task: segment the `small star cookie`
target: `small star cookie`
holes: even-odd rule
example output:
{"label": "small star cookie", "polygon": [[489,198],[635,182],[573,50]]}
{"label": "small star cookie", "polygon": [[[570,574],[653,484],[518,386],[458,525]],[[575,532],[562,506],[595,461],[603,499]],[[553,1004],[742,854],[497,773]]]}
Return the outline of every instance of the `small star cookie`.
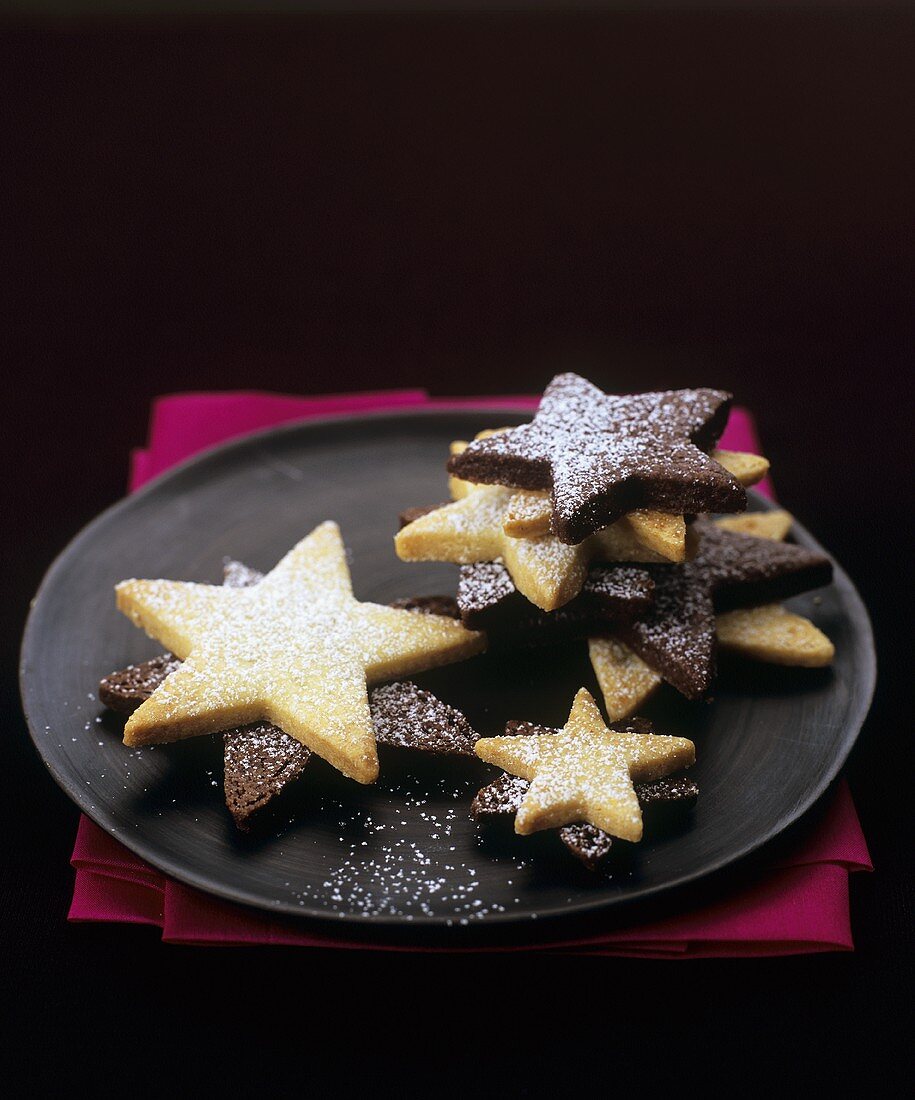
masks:
{"label": "small star cookie", "polygon": [[170,741],[263,721],[275,724],[351,778],[364,783],[377,779],[378,763],[366,684],[395,678],[469,657],[485,648],[485,638],[449,618],[358,602],[354,597],[339,528],[326,521],[296,546],[254,587],[231,588],[160,580],[128,580],[116,587],[118,608],[184,662],[131,716],[125,727],[124,742],[131,746]]}
{"label": "small star cookie", "polygon": [[[699,794],[697,783],[685,777],[676,777],[635,784],[635,792],[643,812],[648,811],[654,824],[672,824],[695,806]],[[526,779],[503,772],[499,777],[478,791],[471,805],[471,814],[480,825],[500,823],[515,816],[531,785]],[[556,835],[566,849],[591,871],[596,871],[607,861],[613,847],[613,837],[588,823],[578,823],[557,828]],[[557,731],[526,723],[508,723],[506,734],[518,736]],[[639,723],[634,732],[650,732],[650,723]]]}
{"label": "small star cookie", "polygon": [[636,843],[642,837],[642,816],[634,784],[660,778],[695,762],[695,748],[691,740],[607,728],[591,695],[583,688],[576,695],[568,721],[561,731],[522,737],[505,736],[478,740],[474,750],[480,758],[530,782],[515,819],[515,832],[525,835],[544,829],[586,822],[611,835]]}

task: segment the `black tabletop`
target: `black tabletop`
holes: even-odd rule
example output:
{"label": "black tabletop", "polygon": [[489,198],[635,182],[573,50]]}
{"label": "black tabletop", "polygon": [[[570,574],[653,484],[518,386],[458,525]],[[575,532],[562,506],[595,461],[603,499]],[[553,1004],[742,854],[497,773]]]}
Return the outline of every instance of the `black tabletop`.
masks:
{"label": "black tabletop", "polygon": [[[6,24],[0,44],[12,130],[4,142],[13,186],[4,313],[15,379],[5,396],[3,684],[2,912],[8,1040],[35,1088],[122,1082],[141,1094],[172,1086],[262,1088],[276,1063],[294,1068],[303,1087],[328,1072],[344,1093],[361,1081],[410,1093],[539,1095],[549,1074],[574,1082],[596,1065],[616,1087],[682,1088],[686,1081],[754,1089],[846,1088],[857,1063],[887,1090],[899,1066],[913,902],[906,837],[910,759],[906,517],[911,508],[912,166],[909,117],[915,91],[910,13],[830,12],[663,13],[482,18],[381,16],[298,20]],[[513,955],[460,957],[263,949],[209,950],[162,947],[156,928],[67,924],[76,810],[45,774],[21,721],[15,672],[23,618],[46,565],[82,525],[124,492],[130,447],[143,443],[153,396],[174,390],[252,388],[304,393],[421,385],[438,394],[532,392],[569,367],[616,391],[691,385],[725,386],[755,413],[780,498],[852,574],[874,618],[880,667],[875,706],[846,770],[877,869],[850,881],[855,954],[690,963]],[[344,1060],[330,1054],[340,1036],[350,1045]]]}

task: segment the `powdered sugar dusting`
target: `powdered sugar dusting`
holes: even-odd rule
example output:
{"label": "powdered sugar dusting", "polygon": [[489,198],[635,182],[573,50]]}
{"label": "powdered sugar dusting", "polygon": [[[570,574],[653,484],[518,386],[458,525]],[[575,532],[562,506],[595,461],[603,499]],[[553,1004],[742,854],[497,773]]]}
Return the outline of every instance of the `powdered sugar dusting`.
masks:
{"label": "powdered sugar dusting", "polygon": [[[447,924],[466,925],[521,904],[521,897],[509,902],[489,900],[475,868],[460,858],[454,833],[466,818],[466,802],[470,791],[479,780],[438,777],[434,793],[420,778],[409,775],[389,788],[393,810],[382,820],[368,812],[355,811],[336,800],[323,799],[316,808],[323,819],[332,819],[337,812],[341,829],[339,854],[326,856],[325,878],[306,887],[292,882],[287,885],[301,908],[316,902],[324,910],[344,916],[353,915],[367,919],[394,915],[408,921],[444,917]],[[506,874],[526,869],[526,860],[511,859]]]}
{"label": "powdered sugar dusting", "polygon": [[590,694],[582,688],[576,696],[568,722],[562,730],[537,733],[532,735],[484,738],[477,742],[476,753],[483,759],[531,782],[516,815],[515,828],[520,834],[585,821],[611,835],[634,841],[641,839],[641,814],[633,781],[658,778],[694,762],[694,746],[687,739],[637,732],[625,727],[606,727]]}

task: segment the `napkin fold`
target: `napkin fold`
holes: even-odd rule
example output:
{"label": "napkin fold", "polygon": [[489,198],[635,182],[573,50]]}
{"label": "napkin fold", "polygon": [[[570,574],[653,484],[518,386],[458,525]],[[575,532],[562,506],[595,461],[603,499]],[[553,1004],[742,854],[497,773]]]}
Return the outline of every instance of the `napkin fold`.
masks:
{"label": "napkin fold", "polygon": [[[652,958],[755,957],[854,949],[849,916],[849,874],[873,868],[850,793],[843,779],[837,785],[822,816],[790,850],[761,871],[757,880],[709,903],[657,920],[571,940],[457,950],[562,952]],[[171,880],[147,864],[82,815],[71,861],[76,873],[69,920],[121,922],[159,926],[164,942],[217,945],[282,945],[369,950],[431,950],[404,944],[378,944],[320,932],[305,923],[279,920],[202,893]],[[529,396],[432,399],[421,389],[304,398],[256,392],[194,393],[165,396],[154,403],[147,446],[132,453],[130,484],[131,491],[198,451],[237,436],[292,420],[402,408],[536,407],[537,399]],[[733,410],[720,446],[731,450],[759,451],[753,420],[744,409]],[[756,487],[771,497],[769,480]]]}

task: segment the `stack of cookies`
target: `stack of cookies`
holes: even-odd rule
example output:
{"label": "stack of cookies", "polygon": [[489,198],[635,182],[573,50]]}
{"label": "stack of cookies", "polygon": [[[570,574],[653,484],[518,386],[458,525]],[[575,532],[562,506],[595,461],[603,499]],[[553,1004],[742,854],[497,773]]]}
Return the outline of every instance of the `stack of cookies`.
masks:
{"label": "stack of cookies", "polygon": [[[134,579],[117,585],[118,607],[168,651],[101,681],[101,701],[127,714],[124,743],[135,747],[216,732],[223,733],[227,806],[243,829],[306,771],[315,754],[358,783],[373,783],[379,775],[379,751],[407,751],[478,758],[502,769],[467,808],[479,821],[513,820],[516,834],[549,833],[590,869],[605,861],[615,840],[641,840],[643,810],[665,807],[674,814],[696,802],[697,785],[675,774],[696,759],[692,741],[660,735],[634,712],[663,681],[691,700],[704,698],[712,685],[718,646],[777,663],[816,666],[830,662],[833,647],[813,625],[776,602],[830,581],[829,559],[782,541],[791,519],[779,511],[744,516],[746,489],[769,469],[765,458],[716,448],[728,417],[730,395],[709,388],[612,397],[575,374],[562,374],[549,385],[533,422],[517,428],[483,431],[473,442],[454,441],[448,461],[452,502],[405,513],[394,547],[403,561],[446,561],[461,565],[456,597],[415,597],[387,607],[355,600],[339,528],[327,521],[302,540],[265,576],[228,561],[223,586]],[[608,720],[584,687],[576,694],[562,730],[516,720],[497,736],[480,736],[461,713],[405,677],[506,645],[582,646],[585,638]]]}
{"label": "stack of cookies", "polygon": [[587,636],[592,665],[611,721],[629,718],[663,681],[693,700],[706,697],[713,682],[718,647],[784,665],[823,666],[833,659],[832,644],[810,621],[786,611],[778,601],[830,582],[832,568],[828,558],[783,542],[792,522],[785,512],[752,513],[711,520],[708,513],[743,513],[747,506],[746,488],[764,478],[770,464],[761,456],[718,449],[717,444],[726,424],[731,400],[728,394],[707,388],[611,397],[577,374],[562,374],[549,384],[533,422],[516,428],[484,431],[472,442],[454,441],[448,463],[452,503],[405,513],[394,545],[402,561],[449,561],[461,564],[457,603],[465,626],[488,633],[489,644],[556,643],[575,636]]}

